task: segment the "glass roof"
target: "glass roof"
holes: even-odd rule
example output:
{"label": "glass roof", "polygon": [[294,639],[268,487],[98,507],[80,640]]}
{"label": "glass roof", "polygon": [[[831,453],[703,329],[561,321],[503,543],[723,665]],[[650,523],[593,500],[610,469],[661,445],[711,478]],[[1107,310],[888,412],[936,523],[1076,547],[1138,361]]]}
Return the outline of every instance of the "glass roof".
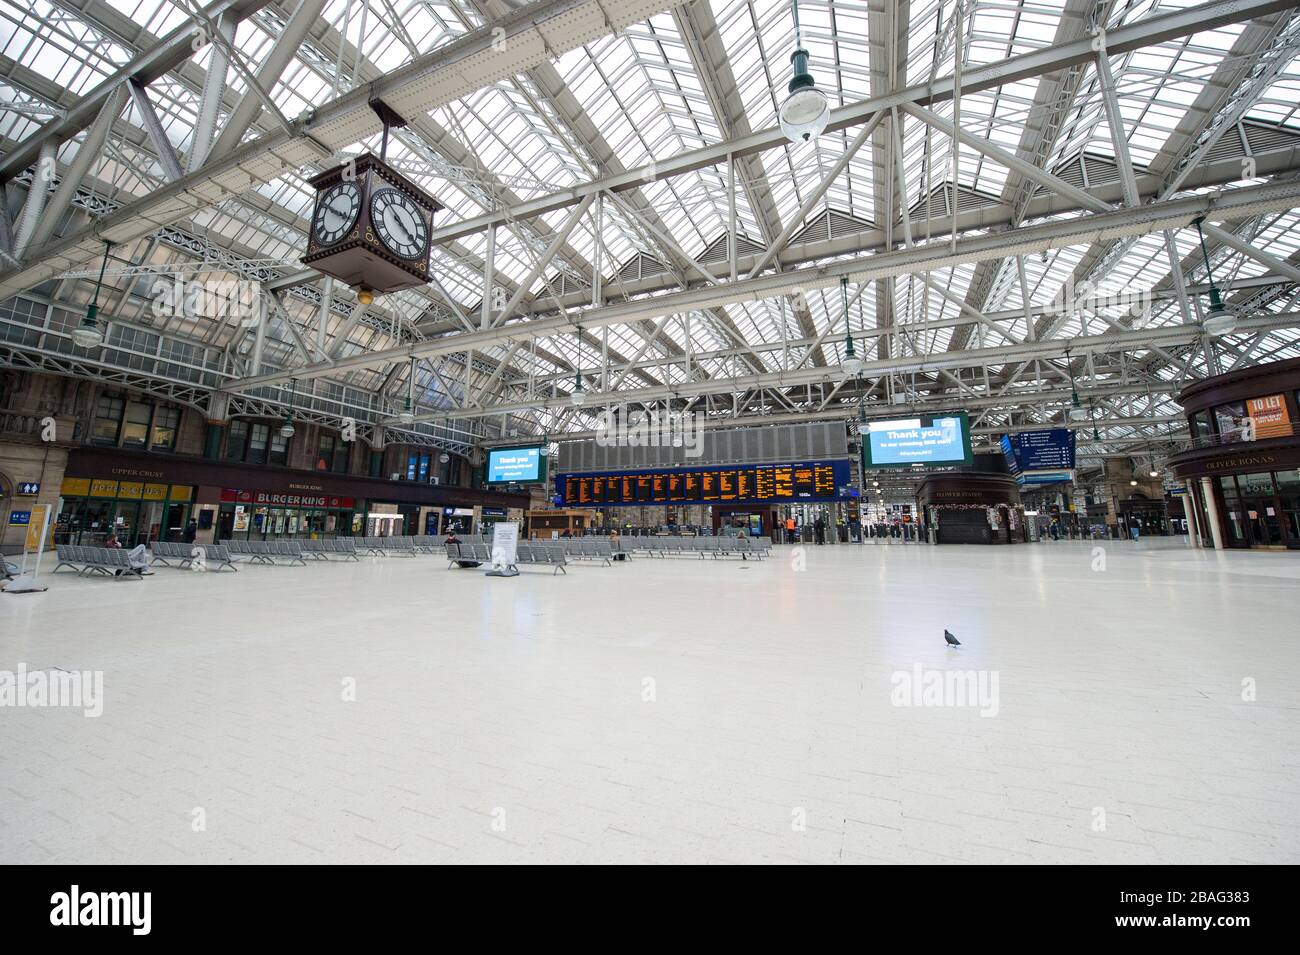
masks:
{"label": "glass roof", "polygon": [[[858,135],[856,126],[737,159],[734,197],[725,162],[642,182],[578,213],[576,205],[504,224],[438,245],[432,259],[438,285],[385,296],[363,321],[349,321],[353,298],[342,288],[326,326],[330,349],[341,357],[477,328],[483,314],[484,264],[491,243],[496,286],[488,314],[526,282],[520,314],[561,314],[580,322],[599,271],[602,301],[611,304],[701,285],[704,270],[725,281],[731,204],[738,241],[764,247],[792,223],[800,227],[779,259],[782,269],[947,239],[955,203],[963,236],[1078,214],[1047,207],[1042,186],[965,143],[956,150],[944,131],[901,111],[849,158],[800,223],[795,220]],[[454,223],[777,125],[796,38],[790,0],[712,0],[671,9],[431,110],[389,140],[387,159],[444,205],[437,223]],[[418,391],[427,407],[461,406],[465,381],[506,403],[568,387],[574,367],[638,388],[841,361],[847,326],[870,357],[924,355],[1132,327],[1127,303],[1041,317],[1072,285],[1087,280],[1102,296],[1152,289],[1156,301],[1142,320],[1156,326],[1187,320],[1172,286],[1165,235],[1154,234],[989,262],[965,263],[851,288],[847,325],[839,288],[820,289],[626,324],[546,336],[522,345],[503,342],[477,351],[467,377],[463,353],[417,364]],[[834,108],[1076,39],[1093,4],[1053,0],[928,0],[878,5],[862,0],[805,0],[799,4],[800,35],[815,78]],[[1300,137],[1300,74],[1287,12],[1268,23],[1226,25],[1111,57],[1116,101],[1136,178],[1147,202],[1226,105],[1270,135],[1279,153]],[[169,32],[191,23],[191,0],[0,0],[0,148],[7,153]],[[221,201],[175,225],[189,240],[161,234],[119,250],[107,278],[117,321],[246,354],[245,330],[210,313],[156,314],[143,274],[237,275],[236,267],[297,272],[314,199],[305,168]],[[311,34],[265,92],[291,118],[492,22],[497,0],[329,0]],[[1088,61],[1058,73],[962,92],[959,107],[962,128],[1116,204],[1122,200],[1115,144],[1096,64]],[[114,208],[167,182],[138,105],[129,102],[82,184],[81,209],[105,200]],[[186,165],[216,45],[211,44],[147,87],[167,141]],[[249,75],[268,55],[294,8],[290,0],[275,0],[238,22],[231,45],[241,65],[227,73],[221,120],[250,92]],[[316,341],[318,295],[285,294],[264,358],[272,368],[291,368],[313,358],[294,338]],[[1225,224],[1258,248],[1292,260],[1300,249],[1293,213]],[[1215,278],[1228,294],[1269,272],[1262,263],[1210,242]],[[1295,331],[1281,329],[1224,343],[1252,360],[1296,354]],[[351,370],[336,378],[365,392],[402,393],[407,367]],[[1186,0],[1119,0],[1109,5],[1108,29],[1192,4]],[[1190,284],[1204,281],[1195,235],[1183,229],[1170,237]],[[1233,123],[1216,141],[1220,166],[1246,156],[1247,133]],[[91,282],[70,277],[53,284],[52,297],[69,306],[88,301]],[[1176,374],[1166,353],[1136,349],[1155,380]],[[1282,314],[1293,306],[1294,289],[1281,282],[1259,307]],[[62,175],[81,149],[81,137],[63,143],[56,158]],[[1064,358],[1031,371],[1049,385],[1060,384]],[[1196,189],[1251,183],[1244,166]],[[277,117],[262,109],[247,137],[275,128]],[[347,147],[335,159],[380,149],[376,137]],[[804,396],[790,388],[770,407],[804,407]],[[928,107],[947,123],[958,106],[949,98]],[[1261,80],[1256,65],[1281,48],[1278,64]],[[538,265],[562,229],[568,237],[539,272]],[[1205,374],[1204,357],[1190,356],[1186,373]],[[603,362],[637,370],[600,375]],[[562,427],[583,428],[583,415],[568,415]],[[1017,369],[1009,363],[987,369],[994,377]]]}

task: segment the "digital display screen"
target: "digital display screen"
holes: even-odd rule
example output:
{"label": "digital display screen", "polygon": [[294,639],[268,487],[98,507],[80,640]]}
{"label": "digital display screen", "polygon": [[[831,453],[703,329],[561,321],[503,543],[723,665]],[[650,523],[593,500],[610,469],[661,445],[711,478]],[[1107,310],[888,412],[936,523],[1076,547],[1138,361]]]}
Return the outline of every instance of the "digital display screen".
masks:
{"label": "digital display screen", "polygon": [[1059,428],[1033,431],[1003,436],[1002,447],[1013,475],[1022,471],[1053,470],[1071,469],[1075,468],[1076,434],[1072,429]]}
{"label": "digital display screen", "polygon": [[490,449],[488,455],[486,483],[536,483],[546,481],[544,459],[539,446],[531,447]]}
{"label": "digital display screen", "polygon": [[1010,474],[1014,475],[1018,474],[1021,470],[1014,443],[1012,436],[1008,435],[1003,435],[1000,440],[1000,447],[1005,460]]}
{"label": "digital display screen", "polygon": [[665,469],[614,475],[607,473],[559,474],[556,479],[556,494],[561,506],[598,506],[697,502],[704,503],[784,503],[846,499],[852,495],[847,486],[851,479],[849,461],[831,461],[782,465]]}
{"label": "digital display screen", "polygon": [[973,461],[967,416],[963,411],[950,414],[884,421],[872,421],[858,427],[862,437],[864,468],[970,465]]}

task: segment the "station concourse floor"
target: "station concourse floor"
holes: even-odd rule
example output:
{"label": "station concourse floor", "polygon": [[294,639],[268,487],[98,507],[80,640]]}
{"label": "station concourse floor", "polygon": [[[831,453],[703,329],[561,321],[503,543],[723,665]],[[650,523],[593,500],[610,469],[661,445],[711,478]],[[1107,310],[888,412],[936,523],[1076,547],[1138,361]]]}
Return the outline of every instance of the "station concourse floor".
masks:
{"label": "station concourse floor", "polygon": [[[770,561],[641,559],[608,568],[586,562],[557,577],[538,567],[495,580],[432,556],[201,573],[162,568],[142,582],[50,576],[46,595],[0,595],[0,670],[102,670],[104,711],[97,719],[70,708],[0,707],[0,863],[666,862],[1294,863],[1300,861],[1300,553],[1193,551],[1180,539],[1101,543],[1061,542],[998,547],[867,544],[775,548]],[[953,670],[997,676],[996,712],[961,705],[897,706],[897,675]],[[945,627],[964,645],[947,649]]]}

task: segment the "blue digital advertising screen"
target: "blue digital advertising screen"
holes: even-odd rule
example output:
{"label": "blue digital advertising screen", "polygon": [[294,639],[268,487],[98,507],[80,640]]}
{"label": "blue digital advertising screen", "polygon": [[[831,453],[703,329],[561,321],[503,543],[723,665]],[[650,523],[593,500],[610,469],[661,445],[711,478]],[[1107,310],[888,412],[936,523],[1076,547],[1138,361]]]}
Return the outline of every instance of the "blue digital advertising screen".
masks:
{"label": "blue digital advertising screen", "polygon": [[557,505],[571,507],[616,506],[681,503],[737,503],[772,504],[840,500],[857,493],[848,487],[851,477],[850,463],[846,460],[746,466],[656,469],[610,472],[560,473],[555,479]]}
{"label": "blue digital advertising screen", "polygon": [[1002,440],[1004,453],[1010,444],[1016,464],[1011,473],[1015,474],[1020,471],[1067,470],[1075,468],[1076,434],[1072,429],[1058,428],[1024,432],[1004,436]]}
{"label": "blue digital advertising screen", "polygon": [[1000,444],[1001,450],[1008,467],[1009,473],[1013,475],[1019,474],[1021,469],[1016,451],[1015,444],[1011,435],[1003,435],[1000,440]]}
{"label": "blue digital advertising screen", "polygon": [[868,422],[859,426],[862,440],[863,464],[865,468],[893,468],[915,466],[951,466],[970,465],[973,461],[968,419],[965,411],[945,414]]}
{"label": "blue digital advertising screen", "polygon": [[545,458],[539,445],[528,447],[490,449],[488,454],[486,482],[490,484],[513,483],[537,483],[546,481],[545,466]]}

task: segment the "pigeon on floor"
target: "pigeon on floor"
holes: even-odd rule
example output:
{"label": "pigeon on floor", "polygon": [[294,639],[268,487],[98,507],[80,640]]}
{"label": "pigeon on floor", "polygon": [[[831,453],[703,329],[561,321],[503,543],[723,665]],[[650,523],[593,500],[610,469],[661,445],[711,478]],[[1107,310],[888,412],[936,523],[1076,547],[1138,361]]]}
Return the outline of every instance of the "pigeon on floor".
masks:
{"label": "pigeon on floor", "polygon": [[947,644],[952,647],[957,647],[961,645],[960,641],[950,632],[945,629],[944,632],[944,637]]}

